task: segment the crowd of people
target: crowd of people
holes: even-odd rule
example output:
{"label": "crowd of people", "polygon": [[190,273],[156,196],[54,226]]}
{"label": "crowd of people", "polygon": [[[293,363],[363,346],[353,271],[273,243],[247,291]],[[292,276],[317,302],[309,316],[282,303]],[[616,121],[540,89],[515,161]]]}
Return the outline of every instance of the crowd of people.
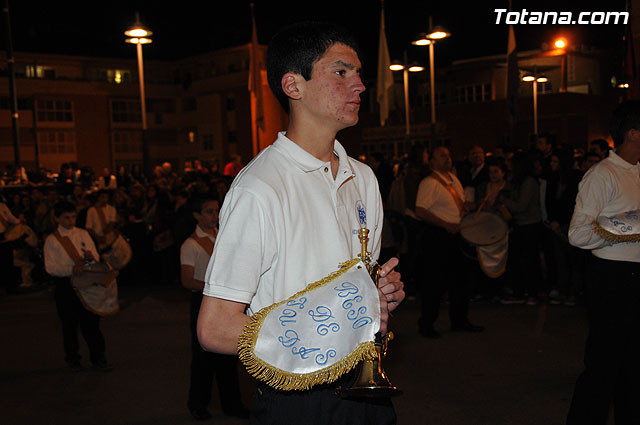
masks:
{"label": "crowd of people", "polygon": [[[100,202],[107,204],[113,209],[114,228],[127,239],[134,253],[129,266],[122,271],[118,281],[122,284],[145,284],[150,283],[164,285],[178,282],[178,254],[181,243],[194,231],[195,221],[188,210],[187,203],[195,193],[213,193],[218,199],[222,200],[234,176],[221,174],[214,168],[203,167],[200,161],[187,161],[183,172],[176,173],[169,162],[156,166],[151,177],[147,179],[136,165],[129,170],[121,165],[115,174],[106,169],[97,178],[89,167],[79,167],[75,164],[63,164],[58,173],[50,173],[43,170],[19,173],[25,176],[19,180],[14,179],[17,173],[5,172],[2,195],[9,221],[24,224],[23,231],[4,239],[14,247],[16,268],[10,268],[10,277],[5,283],[9,292],[34,285],[45,284],[50,280],[43,268],[42,246],[46,237],[56,229],[57,225],[54,214],[54,205],[61,200],[71,201],[76,207],[77,227],[91,229],[96,219],[89,214],[90,208]],[[37,237],[38,243],[32,246],[23,242],[28,233]],[[162,267],[145,267],[154,262]],[[107,194],[107,198],[100,201],[100,193]]]}
{"label": "crowd of people", "polygon": [[[385,161],[381,154],[372,155],[368,160],[378,179],[381,193],[386,202],[382,257],[388,258],[397,254],[401,258],[400,267],[408,294],[427,299],[432,305],[423,315],[433,316],[443,295],[447,294],[455,305],[451,325],[461,322],[468,330],[480,331],[482,327],[470,326],[465,299],[486,299],[504,304],[535,304],[542,302],[574,306],[582,293],[585,280],[584,274],[587,251],[573,247],[568,243],[568,230],[580,181],[586,170],[607,156],[610,148],[606,140],[597,138],[589,143],[588,151],[568,145],[557,145],[551,135],[541,134],[530,150],[513,148],[502,144],[489,153],[482,145],[473,146],[464,159],[452,162],[448,149],[440,147],[431,151],[422,146],[414,146],[410,154],[398,161]],[[474,216],[480,211],[497,215],[505,221],[508,244],[505,257],[505,267],[496,274],[483,269],[473,244],[457,236],[451,242],[454,245],[448,249],[443,248],[448,234],[460,234],[459,217]],[[438,204],[452,200],[450,193],[438,195],[437,190],[441,186],[432,184],[431,187],[426,183],[438,181],[432,177],[453,175],[459,184],[460,198],[462,199],[460,212],[453,207],[446,216],[446,208],[439,217],[431,217],[428,212],[438,208]],[[432,328],[433,317],[419,326],[424,336],[438,338],[441,335]],[[457,271],[464,273],[444,287],[437,282],[448,280],[440,275],[455,276]],[[440,220],[458,227],[446,228]],[[449,176],[448,180],[453,185],[454,177]]]}

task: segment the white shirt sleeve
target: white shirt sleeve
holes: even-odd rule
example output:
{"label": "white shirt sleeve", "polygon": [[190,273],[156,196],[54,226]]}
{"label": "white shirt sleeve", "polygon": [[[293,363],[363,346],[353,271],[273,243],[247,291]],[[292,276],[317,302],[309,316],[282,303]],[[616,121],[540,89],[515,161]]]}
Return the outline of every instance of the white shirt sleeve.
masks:
{"label": "white shirt sleeve", "polygon": [[220,214],[220,227],[212,256],[206,271],[204,295],[249,304],[256,292],[261,275],[267,271],[274,262],[277,255],[276,238],[273,225],[256,195],[248,191],[236,188],[226,194],[224,205]]}
{"label": "white shirt sleeve", "polygon": [[598,217],[609,200],[610,191],[605,179],[599,173],[591,172],[586,175],[581,182],[576,200],[576,204],[568,232],[569,242],[575,246],[584,249],[596,249],[611,245],[611,244],[599,236],[593,231],[592,226],[593,221]]}

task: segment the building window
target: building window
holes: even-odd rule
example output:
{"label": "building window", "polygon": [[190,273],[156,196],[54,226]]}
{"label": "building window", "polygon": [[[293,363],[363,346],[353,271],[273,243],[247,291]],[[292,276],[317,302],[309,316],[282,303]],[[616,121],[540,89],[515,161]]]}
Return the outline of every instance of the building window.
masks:
{"label": "building window", "polygon": [[491,100],[491,84],[475,84],[473,85],[460,86],[456,88],[456,103],[469,103],[482,102]]}
{"label": "building window", "polygon": [[25,69],[25,76],[28,78],[51,79],[55,79],[55,70],[50,67],[31,65],[27,65]]}
{"label": "building window", "polygon": [[40,130],[37,136],[39,151],[43,154],[72,154],[76,152],[75,133],[62,131],[46,131]]}
{"label": "building window", "polygon": [[236,104],[235,97],[228,97],[226,100],[226,107],[227,111],[234,111],[236,108]]}
{"label": "building window", "polygon": [[116,101],[112,101],[111,106],[112,122],[117,123],[136,123],[141,122],[141,117],[140,102],[131,100],[123,101],[125,100],[120,100]]}
{"label": "building window", "polygon": [[214,139],[213,135],[203,135],[203,142],[204,150],[207,151],[211,151],[215,149],[214,144]]}
{"label": "building window", "polygon": [[37,110],[37,117],[39,122],[73,122],[73,102],[66,100],[39,100],[36,102]]}
{"label": "building window", "polygon": [[227,137],[228,143],[235,144],[237,140],[237,136],[235,132],[231,131],[229,133],[228,131]]}
{"label": "building window", "polygon": [[142,152],[142,133],[139,131],[117,131],[112,134],[112,143],[115,154],[128,154],[132,153],[136,154]]}
{"label": "building window", "polygon": [[105,75],[106,79],[109,83],[118,84],[124,83],[128,83],[132,82],[132,75],[130,70],[107,69]]}

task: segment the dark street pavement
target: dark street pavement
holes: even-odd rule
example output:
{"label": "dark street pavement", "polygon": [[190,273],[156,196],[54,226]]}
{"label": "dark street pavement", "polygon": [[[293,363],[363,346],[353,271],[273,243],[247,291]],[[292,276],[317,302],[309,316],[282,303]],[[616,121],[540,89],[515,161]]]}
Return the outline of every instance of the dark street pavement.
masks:
{"label": "dark street pavement", "polygon": [[[112,372],[83,371],[72,372],[66,368],[63,358],[61,333],[52,294],[49,290],[8,296],[0,295],[0,425],[86,425],[172,425],[195,424],[186,407],[189,363],[188,292],[176,287],[130,287],[120,286],[121,312],[102,321],[102,329],[106,339],[108,360],[116,366]],[[563,424],[570,400],[574,381],[581,370],[586,321],[583,307],[514,305],[508,306],[481,301],[472,304],[470,316],[473,322],[487,326],[481,335],[448,332],[447,305],[443,305],[437,328],[444,334],[441,340],[425,340],[417,333],[418,301],[408,299],[394,315],[390,326],[396,334],[385,367],[393,383],[404,390],[404,395],[394,399],[399,424],[452,425],[548,425]],[[247,422],[222,416],[215,389],[211,408],[214,418],[209,423],[233,425]],[[251,403],[253,381],[241,370],[245,404]],[[86,347],[81,339],[83,359],[89,359]]]}

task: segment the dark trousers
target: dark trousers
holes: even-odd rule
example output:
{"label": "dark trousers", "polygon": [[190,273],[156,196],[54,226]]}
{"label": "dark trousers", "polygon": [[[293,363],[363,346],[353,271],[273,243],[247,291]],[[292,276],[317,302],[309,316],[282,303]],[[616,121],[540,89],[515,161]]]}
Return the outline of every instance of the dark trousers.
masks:
{"label": "dark trousers", "polygon": [[458,234],[451,234],[441,228],[429,225],[425,225],[424,237],[422,241],[422,260],[420,264],[422,272],[421,294],[422,298],[419,325],[421,329],[430,329],[438,318],[442,296],[448,291],[450,304],[449,313],[450,321],[453,326],[466,324],[468,320],[468,311],[471,283],[467,276],[472,264],[462,253],[462,240]]}
{"label": "dark trousers", "polygon": [[91,362],[95,363],[105,358],[105,341],[99,326],[100,317],[86,309],[81,302],[71,285],[70,278],[64,278],[54,277],[55,288],[54,293],[56,305],[58,315],[61,321],[63,337],[63,343],[65,355],[65,361],[70,362],[76,361],[80,359],[79,350],[78,327],[89,348]]}
{"label": "dark trousers", "polygon": [[542,222],[525,225],[515,225],[509,237],[509,248],[507,272],[509,281],[515,296],[522,297],[526,291],[530,297],[535,297],[546,290],[542,280],[542,271],[540,257],[540,249],[546,230]]}
{"label": "dark trousers", "polygon": [[335,386],[322,387],[306,391],[278,391],[260,383],[257,388],[251,413],[251,425],[295,425],[302,424],[327,425],[351,425],[356,424],[379,425],[396,425],[396,415],[391,400],[387,398],[349,399],[342,398],[337,395]]}
{"label": "dark trousers", "polygon": [[567,425],[606,425],[611,402],[614,407],[616,425],[640,424],[640,339],[637,332],[640,327],[640,263],[603,260],[590,255],[586,294],[589,329],[584,358],[585,368],[577,380],[567,420]]}
{"label": "dark trousers", "polygon": [[237,356],[218,354],[204,351],[197,338],[196,325],[203,294],[194,292],[191,299],[190,314],[192,356],[191,362],[189,396],[187,404],[190,410],[205,409],[211,400],[213,378],[215,374],[223,413],[228,414],[239,411],[242,407],[237,368]]}
{"label": "dark trousers", "polygon": [[3,235],[0,233],[0,272],[2,275],[2,286],[5,286],[7,293],[15,292],[18,285],[18,269],[14,265],[14,257],[13,252],[14,248],[14,244],[3,240]]}

